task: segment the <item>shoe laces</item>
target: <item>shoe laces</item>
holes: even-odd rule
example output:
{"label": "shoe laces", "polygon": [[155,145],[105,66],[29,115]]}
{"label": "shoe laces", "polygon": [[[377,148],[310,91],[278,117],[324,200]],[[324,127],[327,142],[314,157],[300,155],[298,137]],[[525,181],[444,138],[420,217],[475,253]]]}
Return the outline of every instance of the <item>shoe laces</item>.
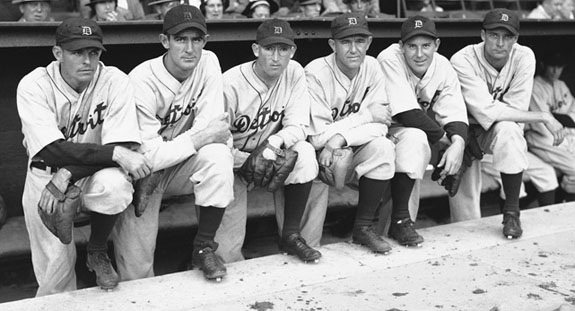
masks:
{"label": "shoe laces", "polygon": [[209,246],[198,251],[198,253],[200,257],[204,263],[205,266],[209,266],[213,267],[218,265],[218,261],[216,256],[214,252]]}
{"label": "shoe laces", "polygon": [[415,230],[413,227],[414,223],[413,222],[410,218],[405,218],[407,219],[400,220],[396,222],[395,223],[398,228],[405,233],[411,236],[417,236],[419,235]]}
{"label": "shoe laces", "polygon": [[96,266],[97,266],[102,269],[104,273],[108,274],[112,273],[111,268],[111,261],[108,257],[106,253],[102,252],[95,252],[93,258],[94,256]]}
{"label": "shoe laces", "polygon": [[505,224],[510,223],[510,225],[517,227],[519,226],[519,216],[514,213],[505,213],[504,215],[504,219],[502,223]]}

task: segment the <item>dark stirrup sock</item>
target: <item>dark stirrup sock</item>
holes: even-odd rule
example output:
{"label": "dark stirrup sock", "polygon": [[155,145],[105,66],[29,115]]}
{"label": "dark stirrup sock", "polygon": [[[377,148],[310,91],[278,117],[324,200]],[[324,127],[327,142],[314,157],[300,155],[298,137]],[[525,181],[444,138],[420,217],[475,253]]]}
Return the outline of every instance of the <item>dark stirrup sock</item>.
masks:
{"label": "dark stirrup sock", "polygon": [[410,178],[406,173],[397,173],[396,171],[395,175],[391,181],[391,194],[393,202],[392,215],[392,221],[396,221],[406,219],[410,217],[408,206],[410,196],[414,186],[415,180]]}
{"label": "dark stirrup sock", "polygon": [[107,245],[108,239],[113,229],[119,214],[112,215],[108,215],[95,212],[90,212],[90,218],[91,232],[88,244],[87,245],[87,251],[92,252],[101,251],[106,252],[108,248]]}
{"label": "dark stirrup sock", "polygon": [[552,190],[548,191],[539,193],[538,200],[539,206],[544,206],[551,205],[556,203],[556,190]]}
{"label": "dark stirrup sock", "polygon": [[205,242],[213,242],[216,232],[219,227],[225,211],[225,208],[214,207],[210,206],[199,206],[198,230],[194,239],[193,246],[201,247]]}
{"label": "dark stirrup sock", "polygon": [[369,226],[373,224],[376,212],[379,204],[383,197],[386,188],[390,180],[381,180],[371,179],[364,176],[359,179],[359,196],[358,205],[354,227],[363,226]]}
{"label": "dark stirrup sock", "polygon": [[519,198],[520,190],[522,179],[523,172],[515,174],[509,174],[501,173],[502,185],[505,195],[506,199],[504,205],[503,212],[513,211],[511,212],[519,212]]}
{"label": "dark stirrup sock", "polygon": [[300,233],[300,226],[301,222],[312,186],[312,181],[300,184],[293,184],[284,186],[284,195],[285,199],[284,210],[284,220],[282,233],[282,237],[286,237],[293,233]]}

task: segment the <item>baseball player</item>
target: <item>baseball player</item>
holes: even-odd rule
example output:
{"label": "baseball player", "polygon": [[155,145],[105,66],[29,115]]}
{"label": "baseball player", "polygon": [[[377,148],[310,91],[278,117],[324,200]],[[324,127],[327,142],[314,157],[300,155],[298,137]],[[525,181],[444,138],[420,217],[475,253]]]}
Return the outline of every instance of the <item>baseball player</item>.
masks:
{"label": "baseball player", "polygon": [[[257,31],[256,40],[252,47],[256,60],[241,64],[230,69],[224,73],[224,94],[226,107],[231,120],[231,129],[233,137],[234,168],[237,169],[252,157],[258,147],[266,146],[262,154],[271,160],[275,160],[275,151],[280,148],[295,151],[298,155],[293,169],[284,181],[285,206],[276,206],[276,210],[284,220],[278,224],[281,232],[279,247],[282,252],[295,255],[305,262],[316,262],[321,256],[320,252],[308,246],[300,234],[300,223],[310,191],[312,182],[318,174],[318,167],[313,147],[305,141],[309,123],[309,100],[305,76],[302,66],[291,60],[296,50],[293,30],[287,21],[276,19],[269,19],[260,24]],[[236,174],[234,185],[234,200],[228,207],[221,226],[215,238],[222,246],[218,252],[228,262],[242,260],[243,256],[241,252],[246,230],[248,184]]]}
{"label": "baseball player", "polygon": [[[60,24],[56,31],[56,45],[51,49],[56,59],[46,67],[37,68],[20,81],[17,91],[17,105],[24,136],[24,142],[29,158],[22,203],[31,247],[33,267],[39,286],[37,296],[46,295],[76,289],[75,269],[76,249],[71,236],[54,236],[43,223],[41,215],[52,217],[64,217],[72,215],[67,221],[70,235],[74,212],[82,208],[91,213],[91,233],[87,248],[87,267],[96,273],[98,286],[107,289],[116,287],[119,279],[107,255],[107,241],[118,216],[132,201],[132,179],[139,179],[150,173],[151,166],[144,156],[129,149],[138,145],[140,141],[132,88],[126,75],[114,67],[107,67],[98,60],[105,49],[102,43],[102,32],[96,22],[81,18],[71,18]],[[81,196],[73,195],[71,190],[80,188]]]}
{"label": "baseball player", "polygon": [[[523,123],[542,123],[552,136],[554,145],[560,144],[564,139],[563,126],[548,112],[528,111],[532,88],[535,68],[535,60],[533,52],[527,47],[518,44],[519,28],[519,18],[516,13],[506,9],[495,9],[488,12],[484,18],[481,36],[483,42],[465,47],[452,56],[451,62],[459,77],[470,120],[469,136],[473,135],[484,153],[493,154],[493,167],[500,172],[505,199],[503,210],[503,235],[508,238],[519,238],[522,234],[519,206],[519,193],[523,173],[528,167],[527,145],[523,133]],[[458,193],[450,199],[452,218],[459,220],[476,218],[480,217],[479,203],[481,187],[480,162],[475,160],[472,165],[464,174]]]}
{"label": "baseball player", "polygon": [[[318,152],[318,163],[324,167],[329,167],[334,159],[334,152],[348,146],[353,150],[353,159],[346,176],[346,183],[359,183],[359,201],[353,231],[353,242],[362,245],[377,253],[388,253],[391,249],[390,245],[374,232],[373,225],[376,210],[383,197],[384,191],[394,174],[394,145],[386,136],[391,117],[385,89],[383,73],[375,58],[365,55],[372,41],[372,34],[369,30],[364,13],[345,13],[335,18],[331,24],[332,38],[327,41],[334,52],[330,55],[313,60],[305,68],[311,100],[312,128],[309,140]],[[324,219],[327,208],[328,192],[323,190],[315,201],[310,204],[320,216],[308,217],[305,221],[309,227],[322,227],[323,223],[313,223]],[[318,241],[321,237],[321,231],[316,231],[313,240]]]}
{"label": "baseball player", "polygon": [[138,219],[132,206],[122,215],[116,228],[117,240],[116,256],[120,274],[124,280],[128,280],[153,276],[154,253],[158,227],[158,215],[162,197],[194,193],[198,213],[198,231],[193,241],[192,266],[201,269],[207,279],[220,281],[227,271],[221,260],[214,253],[218,246],[213,237],[220,224],[225,208],[233,200],[233,178],[231,149],[225,144],[230,137],[229,126],[224,111],[221,70],[216,54],[203,49],[207,39],[207,30],[204,18],[198,8],[187,5],[180,5],[169,10],[164,19],[160,42],[167,51],[164,55],[144,62],[132,70],[129,76],[134,85],[139,124],[143,142],[141,149],[151,164],[155,175],[163,170],[160,181],[152,195],[147,200],[146,209]]}
{"label": "baseball player", "polygon": [[546,52],[541,58],[542,72],[535,77],[529,110],[551,113],[565,128],[565,139],[562,144],[554,146],[552,136],[541,123],[530,124],[526,128],[525,135],[529,150],[538,156],[545,162],[550,164],[562,174],[561,185],[566,194],[564,198],[567,202],[575,200],[575,162],[573,158],[575,151],[575,122],[575,101],[567,85],[560,78],[566,63],[564,55],[558,52]]}
{"label": "baseball player", "polygon": [[[414,16],[403,22],[401,30],[401,39],[398,44],[393,44],[379,54],[377,58],[386,79],[386,89],[394,120],[389,133],[396,138],[395,159],[396,172],[391,183],[393,203],[392,216],[389,235],[403,245],[417,245],[423,242],[423,238],[412,228],[413,222],[407,207],[410,195],[416,198],[411,201],[417,203],[419,199],[419,187],[414,187],[414,183],[422,179],[431,157],[430,146],[439,143],[448,147],[436,147],[445,150],[437,165],[442,168],[441,176],[455,175],[461,167],[467,134],[467,114],[458,79],[447,58],[437,53],[440,42],[434,22],[424,16]],[[418,205],[410,206],[412,219],[416,218]]]}

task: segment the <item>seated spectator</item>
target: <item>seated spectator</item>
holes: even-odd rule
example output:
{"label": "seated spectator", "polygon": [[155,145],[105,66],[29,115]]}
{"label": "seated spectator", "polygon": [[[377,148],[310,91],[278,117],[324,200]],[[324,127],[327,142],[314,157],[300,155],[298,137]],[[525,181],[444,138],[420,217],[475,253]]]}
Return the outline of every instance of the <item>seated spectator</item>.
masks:
{"label": "seated spectator", "polygon": [[273,0],[250,0],[248,4],[242,13],[249,18],[259,18],[263,19],[268,18],[279,9],[279,5]]}
{"label": "seated spectator", "polygon": [[17,21],[22,22],[29,22],[50,21],[54,21],[54,19],[50,17],[51,9],[51,5],[50,0],[13,0],[12,4],[19,4],[19,9],[22,14],[21,18]]}
{"label": "seated spectator", "polygon": [[141,20],[145,18],[145,14],[144,9],[140,0],[118,0],[117,5],[120,11],[124,11],[124,16],[126,20]]}
{"label": "seated spectator", "polygon": [[165,15],[171,8],[176,6],[180,4],[180,0],[158,0],[147,3],[150,8],[155,12],[151,14],[146,16],[146,19],[159,20],[163,20],[163,19]]}
{"label": "seated spectator", "polygon": [[444,10],[442,7],[434,5],[433,4],[430,0],[423,0],[423,5],[421,9],[419,10],[422,12],[443,12]]}
{"label": "seated spectator", "polygon": [[224,18],[224,8],[226,5],[223,0],[202,0],[200,7],[202,14],[204,14],[206,20],[216,19],[220,19]]}
{"label": "seated spectator", "polygon": [[[145,18],[143,8],[138,0],[76,0],[82,17],[89,18],[98,21],[121,21],[141,19]],[[95,11],[96,4],[100,9],[100,17]]]}
{"label": "seated spectator", "polygon": [[344,13],[349,12],[367,12],[365,16],[371,17],[375,17],[379,15],[380,11],[379,4],[379,0],[324,0],[323,4],[326,10],[321,15],[331,15]]}
{"label": "seated spectator", "polygon": [[545,0],[528,14],[527,18],[532,19],[561,19],[561,11],[565,0]]}
{"label": "seated spectator", "polygon": [[304,0],[300,2],[299,1],[299,6],[298,11],[300,11],[296,13],[296,17],[300,17],[309,18],[319,17],[322,9],[321,0]]}
{"label": "seated spectator", "polygon": [[575,9],[575,5],[574,0],[565,0],[563,4],[561,11],[560,9],[560,14],[562,19],[567,19],[571,20],[575,19],[574,13]]}
{"label": "seated spectator", "polygon": [[91,8],[90,17],[91,19],[97,21],[125,21],[126,19],[123,14],[120,13],[117,9],[117,0],[91,0],[87,5]]}

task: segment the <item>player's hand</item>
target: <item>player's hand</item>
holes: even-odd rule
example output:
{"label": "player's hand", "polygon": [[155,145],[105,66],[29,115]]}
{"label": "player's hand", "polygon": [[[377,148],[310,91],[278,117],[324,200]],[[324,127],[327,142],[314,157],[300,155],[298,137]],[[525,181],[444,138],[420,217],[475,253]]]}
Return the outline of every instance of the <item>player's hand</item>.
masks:
{"label": "player's hand", "polygon": [[198,150],[204,146],[208,144],[215,143],[219,143],[226,144],[231,135],[230,128],[228,121],[228,113],[223,113],[208,124],[207,127],[192,135],[192,141],[196,150]]}
{"label": "player's hand", "polygon": [[[44,188],[41,194],[40,200],[38,205],[42,210],[48,214],[51,214],[55,212],[57,207],[60,202],[47,188]],[[71,174],[67,169],[61,168],[52,177],[51,181],[61,193],[66,193],[71,176]]]}
{"label": "player's hand", "polygon": [[388,126],[392,125],[391,124],[391,109],[389,105],[390,104],[373,104],[368,107],[368,108],[375,122],[382,123]]}
{"label": "player's hand", "polygon": [[143,178],[150,174],[152,170],[152,166],[143,154],[128,149],[120,146],[115,146],[113,153],[113,160],[117,163],[135,180]]}
{"label": "player's hand", "polygon": [[115,11],[110,11],[112,12],[108,12],[106,16],[106,21],[118,21],[118,13]]}
{"label": "player's hand", "polygon": [[551,133],[553,135],[554,141],[553,145],[556,146],[562,143],[565,137],[565,134],[564,129],[561,123],[554,118],[550,113],[544,122],[544,123],[547,128]]}
{"label": "player's hand", "polygon": [[465,148],[465,143],[463,139],[458,135],[453,135],[451,144],[445,151],[437,166],[444,168],[440,174],[442,178],[448,175],[453,175],[457,173],[461,167]]}
{"label": "player's hand", "polygon": [[333,158],[333,151],[337,149],[341,149],[347,143],[344,137],[340,134],[336,134],[331,137],[325,145],[323,149],[318,157],[318,161],[320,165],[328,166],[332,164]]}
{"label": "player's hand", "polygon": [[320,153],[318,157],[318,163],[323,166],[330,166],[333,160],[333,150],[328,148],[324,147]]}

